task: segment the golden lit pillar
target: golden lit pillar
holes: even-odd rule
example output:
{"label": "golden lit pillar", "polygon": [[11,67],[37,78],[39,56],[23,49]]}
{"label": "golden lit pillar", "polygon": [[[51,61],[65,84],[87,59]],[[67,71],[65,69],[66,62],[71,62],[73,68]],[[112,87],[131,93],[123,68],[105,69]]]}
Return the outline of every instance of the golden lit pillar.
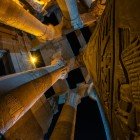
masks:
{"label": "golden lit pillar", "polygon": [[49,25],[47,25],[47,26],[43,24],[37,19],[32,15],[20,6],[15,2],[11,0],[3,0],[1,1],[0,2],[0,22],[4,24],[8,25],[21,30],[36,36],[41,39],[44,40],[49,40],[53,38],[55,34],[55,30],[53,26]]}
{"label": "golden lit pillar", "polygon": [[5,133],[4,136],[5,140],[43,140],[44,135],[42,129],[38,123],[31,110],[29,110],[24,116],[20,118],[18,122]]}
{"label": "golden lit pillar", "polygon": [[75,0],[57,0],[57,2],[63,14],[64,26],[70,27],[70,23],[74,28],[75,29],[81,28],[83,27],[83,23],[80,17],[80,16],[77,5],[77,1]]}
{"label": "golden lit pillar", "polygon": [[77,106],[80,102],[82,97],[84,97],[87,90],[87,85],[83,84],[82,84],[80,88],[79,88],[77,93],[74,91],[70,91],[69,95],[68,93],[68,98],[66,102],[63,107],[62,111],[56,125],[52,134],[50,140],[74,140],[75,124],[76,120]]}
{"label": "golden lit pillar", "polygon": [[0,133],[4,134],[7,130],[11,127],[27,112],[35,103],[44,93],[44,92],[52,86],[58,79],[63,78],[63,77],[67,72],[67,67],[63,67],[49,74],[47,74],[41,77],[22,85],[6,94],[3,95],[0,99]]}
{"label": "golden lit pillar", "polygon": [[69,93],[69,96],[67,101],[64,105],[61,113],[54,130],[51,136],[50,140],[73,140],[74,136],[75,124],[76,116],[77,108],[78,102],[79,104],[80,96],[76,93],[73,92]]}

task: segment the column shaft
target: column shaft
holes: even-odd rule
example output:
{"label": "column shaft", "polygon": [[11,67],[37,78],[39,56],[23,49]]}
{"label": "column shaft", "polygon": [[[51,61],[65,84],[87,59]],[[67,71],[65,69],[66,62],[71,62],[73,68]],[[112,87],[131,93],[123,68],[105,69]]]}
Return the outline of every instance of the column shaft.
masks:
{"label": "column shaft", "polygon": [[111,135],[109,123],[104,111],[102,104],[98,95],[98,93],[97,95],[95,88],[94,90],[92,85],[94,84],[91,84],[88,92],[89,93],[89,97],[92,99],[96,100],[100,113],[102,120],[106,135],[106,139],[109,140],[113,139],[111,137]]}
{"label": "column shaft", "polygon": [[73,107],[69,105],[65,104],[63,108],[59,118],[56,125],[52,135],[50,139],[51,140],[74,140],[74,132],[75,128],[76,112],[76,108]]}
{"label": "column shaft", "polygon": [[54,130],[51,136],[50,140],[74,140],[74,136],[75,128],[76,117],[77,107],[78,103],[80,103],[81,96],[76,93],[71,92],[68,94],[68,98],[63,108],[61,113]]}
{"label": "column shaft", "polygon": [[79,14],[76,0],[57,0],[57,2],[63,14],[65,22],[66,21],[67,21],[71,22],[72,26],[76,29],[84,27],[83,26],[82,19],[81,21],[80,16]]}
{"label": "column shaft", "polygon": [[0,133],[4,134],[7,130],[11,127],[30,109],[39,98],[43,95],[45,91],[51,87],[66,71],[66,67],[64,67],[62,68],[57,70],[49,74],[47,74],[43,76],[25,84],[3,95],[0,99]]}
{"label": "column shaft", "polygon": [[2,0],[0,6],[0,22],[8,25],[21,30],[36,36],[41,38],[42,39],[52,39],[53,35],[54,37],[54,31],[55,33],[53,26],[49,25],[50,26],[47,26],[43,24],[37,19],[24,9],[16,3],[14,1],[10,0]]}

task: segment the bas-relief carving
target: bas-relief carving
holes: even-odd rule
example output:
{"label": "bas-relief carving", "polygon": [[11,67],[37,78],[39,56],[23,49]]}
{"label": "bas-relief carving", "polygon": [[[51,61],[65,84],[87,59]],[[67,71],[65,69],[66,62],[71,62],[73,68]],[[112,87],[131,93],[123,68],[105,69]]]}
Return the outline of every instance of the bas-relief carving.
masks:
{"label": "bas-relief carving", "polygon": [[110,5],[105,11],[99,22],[96,27],[88,45],[87,44],[87,48],[84,50],[84,54],[83,59],[90,74],[93,80],[94,85],[99,93],[103,104],[109,119],[110,121],[111,116],[112,92],[113,92],[112,88],[111,88],[113,84],[112,80],[113,74],[113,62],[114,58],[113,53],[113,44],[111,36],[111,23],[112,17],[111,13],[112,9],[112,5]]}
{"label": "bas-relief carving", "polygon": [[109,121],[111,121],[112,103],[112,94],[113,90],[112,88],[113,84],[113,80],[112,78],[114,73],[113,72],[114,63],[113,62],[114,58],[113,53],[114,50],[113,49],[112,41],[113,41],[111,37],[111,15],[110,15],[112,10],[111,5],[106,9],[106,11],[103,17],[102,17],[99,32],[100,37],[98,42],[99,46],[98,52],[100,49],[100,55],[98,57],[98,63],[99,67],[100,75],[98,75],[98,79],[101,79],[98,81],[100,81],[98,85],[100,85],[100,86],[99,90],[101,94],[101,98],[103,102],[104,106],[104,108],[108,117]]}
{"label": "bas-relief carving", "polygon": [[[140,139],[140,84],[140,77],[140,41],[138,35],[134,35],[135,33],[131,33],[131,30],[127,28],[121,28],[117,26],[117,32],[115,24],[115,28],[113,22],[114,18],[113,12],[113,8],[110,2],[107,7],[100,21],[99,27],[95,29],[95,30],[85,51],[84,56],[84,60],[88,70],[91,75],[93,79],[94,85],[99,94],[100,98],[102,102],[106,113],[110,122],[111,127],[115,133],[115,139],[120,140],[124,140],[124,139],[128,140],[133,139],[131,140],[136,140]],[[116,37],[118,33],[118,37]],[[90,56],[89,54],[90,51]],[[96,57],[96,62],[95,60]]]}
{"label": "bas-relief carving", "polygon": [[[130,138],[131,137],[133,139],[139,139],[140,125],[140,87],[139,83],[140,83],[139,77],[140,73],[140,61],[139,63],[140,57],[140,44],[139,37],[137,36],[132,36],[130,31],[128,30],[130,29],[121,29],[123,33],[122,34],[119,41],[124,43],[119,45],[122,47],[120,49],[123,51],[120,51],[120,58],[123,76],[125,79],[125,84],[120,77],[118,80],[120,84],[119,89],[119,91],[118,106],[116,110],[116,114],[119,119],[121,122],[122,127],[124,130],[130,132],[126,134],[126,139]],[[130,37],[131,35],[131,39]]]}
{"label": "bas-relief carving", "polygon": [[[114,80],[112,78],[114,74],[113,66],[114,68],[116,63],[112,63],[116,58],[113,56],[114,52],[112,44],[112,43],[113,38],[111,37],[117,35],[112,31],[109,30],[112,29],[112,25],[113,23],[110,24],[109,17],[113,17],[109,14],[109,12],[106,7],[106,11],[103,16],[102,21],[102,27],[100,27],[100,44],[101,55],[98,57],[101,57],[101,64],[99,61],[100,59],[98,58],[97,62],[99,66],[100,72],[100,76],[99,78],[98,76],[98,81],[100,77],[100,86],[99,88],[101,99],[103,101],[105,110],[107,114],[113,112],[112,116],[113,115],[115,115],[121,126],[123,131],[119,133],[121,133],[124,135],[125,139],[135,139],[135,140],[140,138],[139,133],[140,135],[140,87],[139,83],[140,83],[139,77],[140,73],[140,43],[139,36],[137,35],[131,34],[130,30],[126,28],[118,29],[120,33],[119,34],[119,58],[118,65],[117,63],[116,70],[115,79],[118,83],[116,85],[112,85]],[[115,93],[113,92],[112,86],[114,87],[113,88],[117,88],[117,92]],[[118,98],[113,98],[114,94],[116,94]],[[121,139],[120,134],[117,134],[118,135],[118,139]],[[115,128],[119,129],[121,128],[117,127]],[[113,104],[116,103],[115,105]],[[109,118],[110,120],[110,115]],[[112,128],[112,123],[111,126]],[[117,129],[116,132],[117,133]]]}

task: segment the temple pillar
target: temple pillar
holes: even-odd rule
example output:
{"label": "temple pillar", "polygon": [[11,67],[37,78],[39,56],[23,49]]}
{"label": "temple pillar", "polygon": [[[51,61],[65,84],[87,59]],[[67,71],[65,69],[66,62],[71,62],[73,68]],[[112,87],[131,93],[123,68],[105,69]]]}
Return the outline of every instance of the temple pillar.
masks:
{"label": "temple pillar", "polygon": [[64,105],[61,113],[56,125],[52,134],[50,140],[73,140],[74,138],[75,123],[76,119],[77,106],[79,102],[80,98],[80,97],[77,93],[72,92],[68,94],[70,95],[69,96],[68,99]]}
{"label": "temple pillar", "polygon": [[88,93],[90,98],[96,101],[99,109],[103,124],[105,130],[106,138],[107,140],[111,140],[112,139],[111,136],[110,128],[109,123],[107,118],[103,107],[99,97],[95,89],[94,87],[93,89],[93,83],[91,83],[88,89]]}
{"label": "temple pillar", "polygon": [[0,22],[4,24],[8,25],[21,30],[36,36],[42,40],[49,40],[53,39],[55,34],[55,30],[53,26],[49,25],[47,26],[43,24],[37,19],[24,9],[15,2],[10,0],[2,0],[0,6]]}
{"label": "temple pillar", "polygon": [[67,67],[63,67],[49,74],[47,74],[41,77],[29,82],[22,85],[10,91],[6,94],[2,94],[4,95],[0,98],[0,133],[4,134],[7,130],[11,127],[27,112],[35,103],[44,93],[44,92],[52,86],[56,81],[64,76],[67,72]]}
{"label": "temple pillar", "polygon": [[[54,111],[57,109],[55,109],[51,106],[50,101],[52,99],[49,99],[47,100],[44,94],[33,106],[31,109],[30,109],[36,119],[36,120],[40,126],[43,132],[43,135],[45,135],[49,128],[54,114]],[[56,103],[57,105],[57,100]]]}
{"label": "temple pillar", "polygon": [[29,110],[23,117],[19,119],[19,121],[4,134],[4,138],[7,140],[43,140],[44,137],[43,132],[41,128],[33,114],[31,110]]}
{"label": "temple pillar", "polygon": [[26,71],[12,74],[1,77],[0,78],[0,97],[3,93],[4,94],[24,84],[36,79],[41,77],[47,74],[51,73],[57,69],[58,69],[64,66],[65,65],[59,65],[53,66],[49,65],[51,66],[47,66],[39,68]]}
{"label": "temple pillar", "polygon": [[66,102],[63,107],[62,111],[56,125],[52,134],[50,140],[74,140],[75,124],[76,120],[77,106],[80,102],[82,97],[84,97],[87,90],[87,85],[85,85],[81,84],[83,85],[79,87],[77,91],[78,91],[77,93],[72,91],[70,91],[69,95],[68,93],[68,97]]}
{"label": "temple pillar", "polygon": [[82,28],[83,26],[83,24],[79,14],[76,0],[57,0],[57,2],[63,14],[64,20],[64,24],[71,23],[71,24],[74,28],[75,29]]}

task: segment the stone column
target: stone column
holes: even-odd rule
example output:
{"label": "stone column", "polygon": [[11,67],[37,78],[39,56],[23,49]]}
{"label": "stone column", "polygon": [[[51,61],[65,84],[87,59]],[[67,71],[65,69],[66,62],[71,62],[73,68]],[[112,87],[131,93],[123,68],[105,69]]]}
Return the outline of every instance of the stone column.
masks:
{"label": "stone column", "polygon": [[100,113],[102,120],[105,131],[106,136],[107,140],[111,140],[112,139],[111,136],[110,128],[108,120],[105,114],[104,109],[101,102],[99,97],[97,93],[96,92],[96,91],[93,87],[93,83],[91,83],[88,89],[88,91],[89,97],[95,100],[96,100]]}
{"label": "stone column", "polygon": [[70,92],[68,96],[69,96],[66,102],[63,107],[62,111],[56,125],[51,137],[50,140],[73,140],[74,138],[75,123],[76,119],[77,106],[80,100],[80,96],[76,93],[74,92]]}
{"label": "stone column", "polygon": [[79,14],[76,0],[57,0],[57,2],[63,14],[64,18],[64,22],[67,22],[68,23],[69,21],[74,28],[75,29],[82,28],[83,26],[83,24]]}
{"label": "stone column", "polygon": [[44,93],[44,92],[52,86],[58,79],[63,78],[63,77],[67,72],[67,67],[63,67],[63,68],[57,70],[49,74],[47,74],[41,77],[27,83],[18,87],[17,88],[12,90],[6,94],[3,95],[0,99],[0,133],[4,134],[7,130],[11,127],[27,112],[35,103]]}
{"label": "stone column", "polygon": [[75,125],[76,119],[77,106],[80,102],[82,97],[84,97],[87,89],[87,86],[86,86],[82,84],[82,86],[78,86],[81,88],[78,88],[78,92],[77,93],[74,91],[70,91],[68,95],[68,99],[67,99],[66,103],[65,103],[61,113],[54,130],[51,136],[50,140],[74,140]]}
{"label": "stone column", "polygon": [[43,24],[37,19],[24,9],[16,3],[14,1],[10,0],[2,0],[0,6],[0,22],[4,24],[8,25],[21,30],[36,36],[41,39],[43,40],[47,40],[53,39],[53,38],[55,34],[55,30],[53,26],[49,25],[47,26]]}
{"label": "stone column", "polygon": [[42,130],[35,117],[34,116],[34,115],[30,109],[23,117],[19,119],[19,121],[4,134],[4,138],[6,138],[2,140],[43,140],[44,135],[43,134]]}

